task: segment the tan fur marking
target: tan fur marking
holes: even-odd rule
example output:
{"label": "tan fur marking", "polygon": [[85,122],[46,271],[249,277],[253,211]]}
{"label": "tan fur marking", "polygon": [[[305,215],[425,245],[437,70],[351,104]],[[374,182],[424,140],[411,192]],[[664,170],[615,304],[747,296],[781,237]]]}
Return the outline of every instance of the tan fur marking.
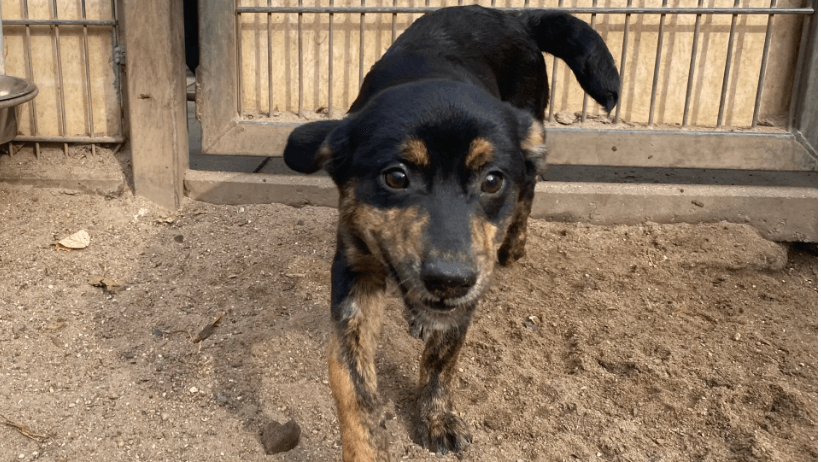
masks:
{"label": "tan fur marking", "polygon": [[423,141],[416,138],[412,138],[403,143],[402,150],[404,160],[418,166],[428,166],[430,161],[427,148]]}
{"label": "tan fur marking", "polygon": [[493,159],[495,149],[493,144],[485,138],[476,138],[471,143],[465,162],[468,167],[474,170],[479,170]]}
{"label": "tan fur marking", "polygon": [[375,460],[375,453],[369,442],[369,431],[362,421],[361,411],[357,403],[352,383],[348,373],[338,360],[339,350],[338,340],[333,336],[329,345],[328,357],[329,379],[333,395],[336,402],[341,430],[341,436],[343,448],[343,462],[371,462]]}
{"label": "tan fur marking", "polygon": [[545,141],[544,136],[544,128],[542,122],[536,120],[531,124],[526,137],[521,143],[521,149],[525,151],[533,151],[542,147]]}
{"label": "tan fur marking", "polygon": [[422,230],[429,220],[419,207],[412,207],[405,209],[382,209],[345,200],[343,205],[340,209],[340,220],[344,221],[349,230],[354,233],[364,241],[373,255],[384,260],[383,250],[389,252],[391,259],[400,260],[420,255],[422,250]]}
{"label": "tan fur marking", "polygon": [[521,141],[520,147],[526,154],[527,159],[536,167],[536,174],[540,175],[547,170],[547,161],[548,151],[546,143],[544,126],[542,122],[537,120],[532,123],[524,140]]}

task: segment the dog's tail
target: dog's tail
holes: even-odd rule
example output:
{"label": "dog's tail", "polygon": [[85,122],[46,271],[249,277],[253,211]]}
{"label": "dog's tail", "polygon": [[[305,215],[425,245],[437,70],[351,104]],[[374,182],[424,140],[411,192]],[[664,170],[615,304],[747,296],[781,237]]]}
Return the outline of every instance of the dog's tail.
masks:
{"label": "dog's tail", "polygon": [[619,98],[620,80],[613,58],[601,36],[586,23],[564,12],[547,10],[528,10],[517,15],[529,34],[543,52],[549,53],[563,60],[574,73],[582,88],[609,112],[615,107]]}

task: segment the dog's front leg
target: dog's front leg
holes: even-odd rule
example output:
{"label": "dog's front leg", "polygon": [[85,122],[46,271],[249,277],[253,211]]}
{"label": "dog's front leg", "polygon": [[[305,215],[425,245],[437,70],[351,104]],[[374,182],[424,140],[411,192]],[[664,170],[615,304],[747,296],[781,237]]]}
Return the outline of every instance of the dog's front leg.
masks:
{"label": "dog's front leg", "polygon": [[444,331],[432,331],[427,339],[420,366],[420,392],[417,400],[420,417],[418,430],[422,445],[433,451],[443,455],[450,451],[459,452],[473,441],[465,423],[453,409],[450,389],[459,352],[464,342],[470,320],[466,319],[458,325]]}
{"label": "dog's front leg", "polygon": [[384,275],[367,272],[357,272],[351,269],[343,254],[338,252],[332,268],[332,306],[333,332],[330,339],[328,360],[330,385],[336,402],[341,430],[344,462],[362,462],[389,461],[388,440],[384,428],[384,413],[377,392],[377,385],[374,361],[374,354],[381,325],[386,286]]}

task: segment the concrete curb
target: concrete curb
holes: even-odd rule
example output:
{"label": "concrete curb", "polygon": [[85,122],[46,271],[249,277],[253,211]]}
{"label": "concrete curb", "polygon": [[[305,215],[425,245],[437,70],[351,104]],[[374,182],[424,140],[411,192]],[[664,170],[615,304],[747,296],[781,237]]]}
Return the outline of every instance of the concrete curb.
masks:
{"label": "concrete curb", "polygon": [[[756,228],[765,238],[775,241],[818,242],[818,192],[816,188],[794,187],[685,185],[542,182],[537,185],[532,217],[555,221],[582,222],[597,224],[636,224],[645,222],[666,223],[692,223],[724,221],[738,223],[747,223]],[[279,203],[294,206],[310,205],[336,207],[338,200],[337,188],[329,178],[294,175],[276,175],[196,171],[190,170],[185,175],[185,192],[191,199],[219,204]]]}

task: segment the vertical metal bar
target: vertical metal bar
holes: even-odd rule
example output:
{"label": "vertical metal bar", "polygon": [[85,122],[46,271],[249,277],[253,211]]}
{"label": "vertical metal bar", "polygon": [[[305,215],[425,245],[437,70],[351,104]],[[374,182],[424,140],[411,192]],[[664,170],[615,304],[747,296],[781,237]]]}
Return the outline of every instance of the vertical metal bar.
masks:
{"label": "vertical metal bar", "polygon": [[[90,74],[90,60],[88,40],[88,25],[83,25],[83,43],[85,60],[86,82],[88,101],[88,113],[89,137],[93,137],[95,133],[94,127],[92,90]],[[82,0],[81,5],[82,19],[87,20],[86,7],[86,0]],[[92,142],[92,155],[96,155],[96,145]]]}
{"label": "vertical metal bar", "polygon": [[[764,82],[768,60],[770,46],[772,35],[772,26],[774,15],[770,14],[768,18],[766,33],[762,58],[754,106],[754,110],[751,127],[755,128],[757,126],[760,109],[761,99],[763,91]],[[770,8],[775,8],[778,0],[771,0]]]}
{"label": "vertical metal bar", "polygon": [[[626,55],[629,33],[629,23],[631,15],[626,13],[624,27],[619,74],[620,79],[619,92],[620,97],[616,107],[616,110],[614,118],[614,123],[619,123],[621,109],[624,101],[622,89],[624,83],[626,60]],[[627,6],[628,8],[632,6],[632,0],[627,0]]]}
{"label": "vertical metal bar", "polygon": [[[298,116],[303,119],[304,115],[304,90],[303,67],[303,13],[299,12],[298,15],[298,58],[299,62],[298,67]],[[303,0],[299,0],[298,4],[299,8],[303,6]]]}
{"label": "vertical metal bar", "polygon": [[[119,46],[119,37],[118,30],[119,24],[118,19],[117,0],[111,0],[112,16],[115,22],[115,26],[112,29],[113,50],[116,50]],[[119,125],[119,134],[124,135],[124,124],[123,117],[116,117]],[[118,88],[117,96],[119,105],[122,101],[120,90],[122,88]],[[118,78],[121,75],[119,71],[123,68],[119,65],[115,65]],[[117,79],[121,82],[123,79]]]}
{"label": "vertical metal bar", "polygon": [[[588,103],[588,96],[586,91],[583,96],[583,104],[582,109],[581,122],[584,123],[587,117]],[[595,23],[596,13],[591,13],[590,27],[593,28]],[[592,5],[593,8],[597,7],[597,0],[593,0]],[[665,2],[668,0],[664,0]]]}
{"label": "vertical metal bar", "polygon": [[[553,58],[552,74],[550,84],[554,85],[553,91],[549,98],[548,121],[554,121],[554,107],[556,91],[557,70],[558,64],[558,58],[554,57]],[[563,5],[563,0],[559,0],[558,6],[560,9]]]}
{"label": "vertical metal bar", "polygon": [[2,9],[0,3],[0,74],[5,75],[5,53],[2,51],[4,50],[2,32]]}
{"label": "vertical metal bar", "polygon": [[237,12],[236,17],[236,42],[237,64],[236,73],[237,71],[237,110],[241,118],[242,117],[244,105],[243,98],[244,89],[243,88],[242,40],[242,24],[241,13]]}
{"label": "vertical metal bar", "polygon": [[[656,100],[658,80],[660,67],[661,56],[663,45],[664,23],[666,16],[665,14],[661,14],[660,19],[656,55],[654,67],[654,72],[652,85],[650,106],[649,113],[648,125],[651,126],[654,124],[655,105]],[[667,7],[668,0],[663,0],[662,7]]]}
{"label": "vertical metal bar", "polygon": [[[684,112],[682,120],[682,126],[687,126],[688,122],[689,112],[693,81],[695,70],[695,64],[698,48],[698,37],[700,25],[701,14],[696,14],[692,49],[688,77],[688,81],[686,90]],[[698,5],[700,9],[703,5],[703,0],[699,0]]]}
{"label": "vertical metal bar", "polygon": [[[60,101],[61,124],[60,127],[62,136],[67,136],[66,121],[65,96],[64,93],[64,82],[62,72],[62,66],[60,40],[59,27],[58,25],[53,25],[55,33],[54,38],[54,44],[56,56],[58,75],[58,85]],[[58,19],[58,12],[56,0],[51,0],[53,16],[55,20]],[[64,142],[64,151],[65,155],[68,155],[68,144]]]}
{"label": "vertical metal bar", "polygon": [[[363,83],[364,73],[364,51],[365,13],[361,13],[360,16],[359,57],[359,83],[360,89]],[[361,0],[361,6],[366,6],[365,3],[366,0]]]}
{"label": "vertical metal bar", "polygon": [[[392,26],[391,45],[396,39],[396,35],[397,13],[393,13],[392,16]],[[393,0],[393,6],[396,7],[397,5],[397,0]]]}
{"label": "vertical metal bar", "polygon": [[[268,12],[267,15],[267,37],[268,81],[268,98],[269,108],[268,117],[272,119],[274,110],[273,97],[273,61],[272,38],[272,13]],[[267,0],[268,7],[272,6],[272,0]]]}
{"label": "vertical metal bar", "polygon": [[[330,119],[333,109],[333,53],[334,13],[329,13],[329,43],[328,88],[328,115]],[[334,7],[334,0],[330,0],[330,6]]]}
{"label": "vertical metal bar", "polygon": [[[719,128],[723,126],[723,122],[725,109],[727,87],[729,79],[730,70],[733,52],[732,48],[737,20],[737,14],[733,14],[732,16],[728,42],[726,59],[719,105],[719,109],[716,126]],[[739,0],[734,0],[734,8],[738,8],[739,4]]]}
{"label": "vertical metal bar", "polygon": [[[30,25],[25,25],[25,40],[26,58],[28,66],[28,73],[27,78],[33,82],[34,81],[33,66],[31,54],[31,42]],[[32,120],[33,136],[39,136],[37,113],[34,98],[29,103]],[[24,19],[29,20],[27,0],[23,0],[23,9]],[[38,160],[40,156],[40,142],[35,142],[35,155]]]}
{"label": "vertical metal bar", "polygon": [[[801,82],[801,78],[805,64],[805,51],[809,34],[809,28],[811,21],[811,15],[805,15],[804,20],[800,44],[797,56],[797,64],[793,80],[793,86],[791,94],[787,129],[792,132],[795,125],[795,114],[799,90]],[[813,0],[807,0],[808,6],[813,6]],[[814,6],[817,8],[817,2]]]}

